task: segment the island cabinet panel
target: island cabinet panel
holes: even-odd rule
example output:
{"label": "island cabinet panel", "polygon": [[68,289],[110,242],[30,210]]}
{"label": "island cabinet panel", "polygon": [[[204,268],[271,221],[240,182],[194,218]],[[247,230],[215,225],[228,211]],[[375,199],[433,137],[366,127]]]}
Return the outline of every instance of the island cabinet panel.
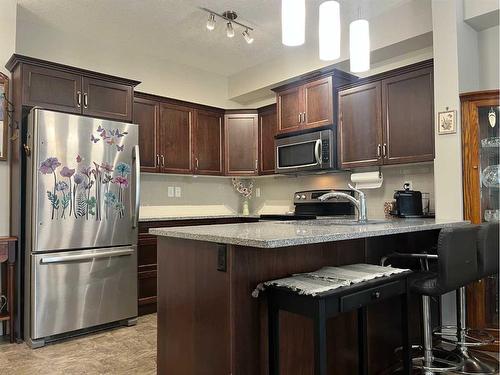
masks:
{"label": "island cabinet panel", "polygon": [[159,118],[159,103],[155,101],[137,97],[134,98],[133,117],[133,122],[139,125],[139,142],[140,156],[141,172],[157,172],[159,165],[159,153],[157,148],[159,142],[157,133]]}
{"label": "island cabinet panel", "polygon": [[[185,240],[166,240],[160,237],[159,242],[161,253],[158,257],[158,272],[160,276],[158,284],[158,335],[157,358],[158,374],[191,374],[195,375],[214,374],[244,374],[240,371],[231,371],[230,340],[230,290],[229,285],[230,273],[217,271],[218,247],[216,243],[199,242],[193,243],[191,249],[186,251]],[[172,258],[178,261],[172,262]]]}
{"label": "island cabinet panel", "polygon": [[226,114],[225,117],[225,174],[228,175],[258,175],[258,114]]}
{"label": "island cabinet panel", "polygon": [[83,77],[83,96],[82,100],[83,110],[83,114],[96,117],[103,117],[123,121],[132,121],[133,94],[133,90],[131,86],[119,83],[105,81],[93,78]]}
{"label": "island cabinet panel", "polygon": [[284,133],[292,131],[296,131],[300,129],[302,120],[301,113],[302,115],[302,88],[300,87],[294,87],[277,93],[278,113],[278,129],[280,133]]}
{"label": "island cabinet panel", "polygon": [[29,106],[40,106],[44,108],[79,114],[81,113],[83,96],[82,91],[82,79],[81,75],[53,69],[32,65],[25,64],[23,74],[23,104]]}
{"label": "island cabinet panel", "polygon": [[381,100],[381,86],[379,82],[375,82],[344,90],[339,93],[339,123],[340,159],[341,169],[375,165],[382,165],[382,137]]}
{"label": "island cabinet panel", "polygon": [[303,127],[310,128],[324,126],[333,124],[333,109],[332,86],[332,77],[328,77],[308,83],[303,86],[304,99],[303,112],[304,112],[303,119]]}
{"label": "island cabinet panel", "polygon": [[193,141],[195,160],[194,170],[196,174],[209,175],[222,175],[224,167],[223,164],[223,115],[219,112],[215,112],[198,110],[195,123]]}
{"label": "island cabinet panel", "polygon": [[192,108],[162,103],[160,107],[159,135],[161,140],[160,147],[160,168],[161,172],[182,173],[188,174],[193,172],[192,153],[192,142],[193,114],[194,110]]}
{"label": "island cabinet panel", "polygon": [[259,110],[259,174],[263,175],[275,173],[275,145],[274,141],[277,131],[277,120],[276,105],[272,105],[261,110]]}
{"label": "island cabinet panel", "polygon": [[391,164],[430,161],[434,160],[434,134],[433,89],[432,68],[428,68],[382,80],[382,97],[384,140],[384,164]]}

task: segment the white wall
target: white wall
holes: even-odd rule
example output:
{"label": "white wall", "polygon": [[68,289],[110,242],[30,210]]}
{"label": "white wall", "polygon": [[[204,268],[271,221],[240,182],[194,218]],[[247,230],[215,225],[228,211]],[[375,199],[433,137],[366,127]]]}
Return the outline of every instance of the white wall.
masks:
{"label": "white wall", "polygon": [[500,80],[499,73],[500,69],[499,64],[500,59],[499,44],[500,44],[499,37],[500,30],[498,25],[497,26],[478,32],[479,54],[480,67],[479,72],[479,86],[481,90],[499,89],[500,85]]}
{"label": "white wall", "polygon": [[[16,27],[16,0],[3,0],[1,5],[2,9],[0,13],[0,71],[9,76],[11,75],[4,67],[5,64],[10,57],[15,51]],[[0,236],[9,235],[9,205],[10,201],[9,194],[9,172],[8,161],[0,161],[0,195],[2,198],[0,201]]]}

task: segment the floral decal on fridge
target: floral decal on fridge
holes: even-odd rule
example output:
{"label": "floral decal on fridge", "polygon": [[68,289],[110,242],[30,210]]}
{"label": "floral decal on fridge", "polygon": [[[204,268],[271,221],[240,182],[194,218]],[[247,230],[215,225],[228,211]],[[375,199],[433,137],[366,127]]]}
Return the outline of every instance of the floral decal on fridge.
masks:
{"label": "floral decal on fridge", "polygon": [[[61,169],[61,164],[57,157],[50,157],[40,163],[38,170],[41,174],[53,177],[53,189],[46,192],[47,198],[51,206],[51,219],[64,219],[72,217],[86,220],[93,219],[97,220],[108,219],[111,215],[120,217],[124,216],[125,206],[123,202],[124,191],[129,187],[129,176],[132,170],[128,164],[121,162],[114,165],[104,162],[98,163],[94,161],[87,165],[79,154],[75,159],[75,169],[64,165]],[[122,151],[124,146],[119,146],[115,140],[122,137],[128,133],[119,133],[118,130],[108,132],[98,127],[99,139],[91,135],[91,140],[94,144],[101,139],[108,145],[117,147],[117,151]],[[107,134],[112,134],[111,138]]]}

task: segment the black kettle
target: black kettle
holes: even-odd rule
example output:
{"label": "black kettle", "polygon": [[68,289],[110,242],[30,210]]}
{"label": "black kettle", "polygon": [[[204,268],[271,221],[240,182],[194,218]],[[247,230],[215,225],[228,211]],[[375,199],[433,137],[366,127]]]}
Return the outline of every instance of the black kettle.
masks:
{"label": "black kettle", "polygon": [[422,194],[420,191],[416,191],[410,190],[410,186],[407,183],[403,185],[403,190],[399,190],[395,191],[394,195],[395,203],[393,210],[390,214],[400,217],[418,217],[423,216],[422,199]]}

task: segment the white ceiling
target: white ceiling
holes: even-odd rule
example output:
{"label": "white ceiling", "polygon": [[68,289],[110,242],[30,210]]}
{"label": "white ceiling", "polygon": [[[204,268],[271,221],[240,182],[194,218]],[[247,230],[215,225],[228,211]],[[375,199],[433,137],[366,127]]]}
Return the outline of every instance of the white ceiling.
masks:
{"label": "white ceiling", "polygon": [[[83,35],[87,38],[114,45],[122,49],[124,53],[139,54],[172,61],[222,75],[229,76],[250,67],[278,57],[285,52],[286,47],[281,44],[281,0],[79,0],[18,0],[19,5],[26,11],[36,16],[40,21],[61,32],[76,35]],[[209,8],[220,13],[230,9],[238,13],[238,20],[255,28],[253,45],[248,45],[241,36],[242,29],[236,28],[237,34],[233,39],[226,38],[223,20],[218,20],[215,31],[210,32],[205,28],[207,14],[197,8],[201,6]],[[359,8],[363,17],[371,18],[411,0],[341,0],[341,17],[345,20],[356,18]],[[317,43],[318,7],[323,0],[306,0],[306,43]]]}

